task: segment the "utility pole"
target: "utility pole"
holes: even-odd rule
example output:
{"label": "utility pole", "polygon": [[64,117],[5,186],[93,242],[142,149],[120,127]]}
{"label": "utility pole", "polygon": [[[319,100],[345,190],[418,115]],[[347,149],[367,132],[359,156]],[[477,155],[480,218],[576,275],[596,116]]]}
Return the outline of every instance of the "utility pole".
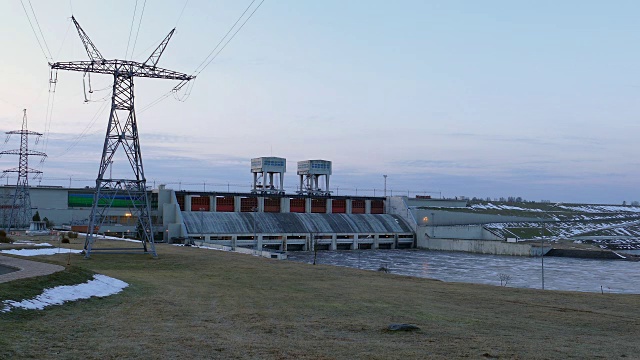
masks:
{"label": "utility pole", "polygon": [[[544,218],[543,217],[542,222],[541,251],[541,287],[543,291],[545,289],[544,270],[544,257],[545,253],[544,248],[545,241],[546,223]],[[563,204],[559,202],[550,207],[546,210],[543,211],[543,213],[544,217],[548,217],[548,212],[554,208],[558,207]]]}
{"label": "utility pole", "polygon": [[383,175],[384,179],[384,195],[386,198],[387,192],[387,175],[385,175],[387,174]]}
{"label": "utility pole", "polygon": [[22,126],[21,130],[11,131],[5,133],[9,135],[19,134],[21,139],[20,149],[4,151],[0,152],[0,155],[8,154],[9,155],[19,155],[19,167],[4,170],[2,176],[6,176],[9,172],[18,172],[18,178],[14,195],[13,201],[7,226],[8,234],[13,226],[17,228],[28,226],[32,218],[32,212],[28,180],[29,174],[41,174],[43,171],[29,168],[28,163],[29,156],[41,156],[43,161],[48,156],[44,153],[28,149],[28,139],[29,135],[42,136],[42,134],[37,132],[29,131],[27,127],[27,110],[24,108]]}
{"label": "utility pole", "polygon": [[383,175],[384,179],[384,185],[385,209],[385,213],[388,213],[388,207],[387,190],[387,174]]}
{"label": "utility pole", "polygon": [[201,207],[199,208],[200,214],[200,228],[202,235],[202,239],[204,245],[205,238],[204,221],[204,214],[205,208]]}
{"label": "utility pole", "polygon": [[[50,68],[55,71],[57,79],[57,70],[62,70],[113,75],[113,80],[111,109],[96,183],[96,187],[84,249],[86,258],[90,257],[92,250],[102,250],[113,253],[113,249],[92,249],[93,243],[99,229],[106,217],[116,196],[122,196],[129,201],[133,216],[137,219],[136,228],[145,254],[150,253],[156,258],[156,254],[150,212],[150,204],[147,192],[134,104],[134,77],[180,80],[180,83],[174,88],[175,92],[194,77],[186,74],[158,67],[158,62],[175,30],[172,29],[144,63],[127,60],[108,60],[104,58],[72,15],[73,21],[90,60],[86,61],[79,61],[50,63]],[[133,173],[133,178],[126,179],[105,179],[105,173],[119,147],[123,148]],[[120,252],[131,252],[131,250],[123,250]],[[150,244],[150,252],[146,243]]]}
{"label": "utility pole", "polygon": [[253,217],[253,231],[254,249],[258,251],[257,229],[256,231],[256,215],[258,208],[256,207],[254,207],[251,209],[253,213],[252,219]]}
{"label": "utility pole", "polygon": [[542,226],[541,247],[541,287],[543,291],[545,289],[544,274],[544,251],[545,235],[545,231],[546,229],[544,220],[543,219]]}

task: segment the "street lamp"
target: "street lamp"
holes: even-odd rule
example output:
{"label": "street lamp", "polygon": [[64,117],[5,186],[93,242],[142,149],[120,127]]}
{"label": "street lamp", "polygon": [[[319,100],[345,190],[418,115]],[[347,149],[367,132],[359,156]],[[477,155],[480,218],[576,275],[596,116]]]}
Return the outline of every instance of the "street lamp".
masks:
{"label": "street lamp", "polygon": [[253,230],[254,236],[253,234],[254,245],[254,249],[257,249],[258,245],[256,227],[256,217],[257,207],[254,207],[251,209],[253,213],[252,220],[253,218]]}
{"label": "street lamp", "polygon": [[435,213],[431,212],[431,218],[433,230],[432,228],[432,235],[434,239],[435,237],[435,229],[436,231],[435,222]]}
{"label": "street lamp", "polygon": [[204,243],[205,237],[204,224],[204,220],[203,218],[205,209],[204,207],[200,207],[199,209],[200,213],[200,231],[201,229],[203,243]]}
{"label": "street lamp", "polygon": [[[545,236],[546,228],[545,219],[543,219],[542,224],[541,248],[541,286],[543,291],[545,289],[544,280],[544,256],[545,254],[544,250]],[[545,211],[543,211],[543,216],[548,216],[547,212],[552,209],[561,205],[563,203],[556,203]]]}
{"label": "street lamp", "polygon": [[385,175],[387,174],[383,175],[384,179],[384,195],[386,198],[387,192],[387,175]]}
{"label": "street lamp", "polygon": [[385,213],[388,213],[388,207],[387,190],[387,174],[383,175],[384,179],[384,185],[385,209]]}

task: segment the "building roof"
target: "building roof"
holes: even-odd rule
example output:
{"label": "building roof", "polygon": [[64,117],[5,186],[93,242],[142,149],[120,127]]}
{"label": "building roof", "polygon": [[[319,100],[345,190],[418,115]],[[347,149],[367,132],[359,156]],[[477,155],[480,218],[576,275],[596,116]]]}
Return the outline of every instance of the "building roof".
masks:
{"label": "building roof", "polygon": [[411,229],[399,216],[387,214],[345,214],[291,213],[266,213],[262,212],[252,213],[210,212],[181,212],[188,232],[192,234],[253,234],[255,218],[255,232],[263,234],[275,234],[286,233],[290,234],[315,233],[331,233],[348,234],[353,233],[376,234],[413,233]]}

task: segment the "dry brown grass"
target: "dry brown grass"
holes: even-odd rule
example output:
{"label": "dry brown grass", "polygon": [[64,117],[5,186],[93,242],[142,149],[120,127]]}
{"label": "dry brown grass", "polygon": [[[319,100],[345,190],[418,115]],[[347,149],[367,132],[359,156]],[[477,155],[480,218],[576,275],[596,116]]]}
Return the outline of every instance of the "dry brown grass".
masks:
{"label": "dry brown grass", "polygon": [[[485,358],[490,357],[530,359],[541,358],[637,358],[640,351],[637,335],[640,331],[640,296],[546,291],[443,282],[354,269],[271,260],[244,255],[195,248],[158,245],[159,260],[143,255],[95,255],[88,261],[75,254],[71,264],[127,281],[130,285],[123,293],[103,299],[92,299],[49,308],[44,311],[19,311],[0,315],[0,358],[159,358],[186,359],[199,358],[308,359]],[[421,331],[394,333],[385,330],[389,323],[410,322],[420,327]],[[66,256],[46,257],[64,265]],[[81,247],[79,239],[72,247]]]}

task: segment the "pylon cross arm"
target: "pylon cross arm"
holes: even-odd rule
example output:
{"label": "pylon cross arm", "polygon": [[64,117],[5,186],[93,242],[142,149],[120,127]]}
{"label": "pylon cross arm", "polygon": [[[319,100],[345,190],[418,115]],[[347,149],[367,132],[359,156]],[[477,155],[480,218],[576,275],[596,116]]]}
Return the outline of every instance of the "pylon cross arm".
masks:
{"label": "pylon cross arm", "polygon": [[121,77],[141,77],[180,80],[184,80],[188,81],[196,77],[187,74],[145,64],[133,61],[121,60],[89,60],[87,61],[82,61],[62,62],[50,63],[51,69],[94,73],[109,74]]}

